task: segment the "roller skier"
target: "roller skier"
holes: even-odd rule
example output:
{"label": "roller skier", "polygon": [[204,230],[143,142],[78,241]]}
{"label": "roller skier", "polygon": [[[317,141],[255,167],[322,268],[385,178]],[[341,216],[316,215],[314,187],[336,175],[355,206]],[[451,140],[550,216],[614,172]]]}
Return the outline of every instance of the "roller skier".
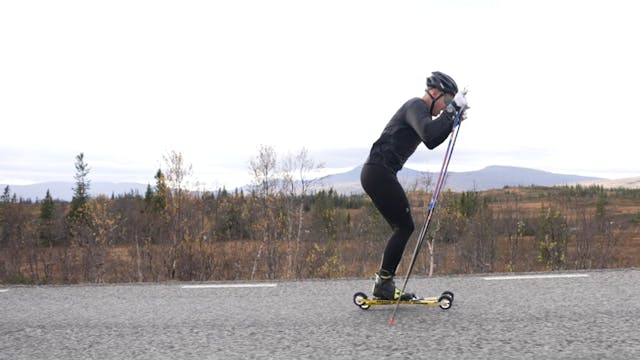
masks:
{"label": "roller skier", "polygon": [[460,120],[465,118],[464,112],[467,107],[465,92],[459,91],[456,82],[448,75],[435,71],[427,78],[425,94],[421,98],[417,97],[405,102],[386,125],[377,141],[373,143],[368,157],[361,170],[361,183],[363,188],[391,228],[392,232],[383,251],[381,265],[375,276],[373,295],[376,299],[389,300],[410,300],[415,298],[415,294],[403,292],[395,286],[394,277],[407,243],[414,230],[414,225],[409,203],[405,192],[397,178],[397,172],[401,170],[407,160],[416,150],[420,143],[424,143],[428,149],[434,149],[444,141],[452,131],[457,112],[462,110]]}

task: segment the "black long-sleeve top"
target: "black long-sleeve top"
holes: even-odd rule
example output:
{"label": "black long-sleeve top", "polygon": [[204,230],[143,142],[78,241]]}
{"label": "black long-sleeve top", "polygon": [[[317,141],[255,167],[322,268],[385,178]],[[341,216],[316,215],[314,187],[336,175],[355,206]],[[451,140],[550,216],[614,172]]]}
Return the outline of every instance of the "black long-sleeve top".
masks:
{"label": "black long-sleeve top", "polygon": [[368,158],[365,164],[381,165],[395,172],[399,171],[408,159],[415,151],[420,143],[424,142],[429,149],[433,149],[442,143],[452,131],[454,115],[444,110],[438,118],[432,119],[430,107],[420,98],[413,98],[405,103],[396,113],[385,127],[379,139],[373,144]]}

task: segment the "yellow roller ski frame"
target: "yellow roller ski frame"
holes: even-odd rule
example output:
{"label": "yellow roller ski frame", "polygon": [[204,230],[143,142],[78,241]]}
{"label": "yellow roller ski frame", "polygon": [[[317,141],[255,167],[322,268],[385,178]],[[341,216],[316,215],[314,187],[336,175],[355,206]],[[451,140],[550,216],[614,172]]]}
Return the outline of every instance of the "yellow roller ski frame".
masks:
{"label": "yellow roller ski frame", "polygon": [[[408,300],[401,300],[398,304],[405,305],[437,306],[444,310],[448,310],[452,306],[454,297],[453,293],[449,291],[446,291],[442,293],[440,297],[433,297],[419,298]],[[399,302],[397,300],[369,299],[366,294],[359,292],[354,295],[353,300],[355,305],[359,307],[363,310],[367,310],[371,307],[376,306],[395,305]]]}

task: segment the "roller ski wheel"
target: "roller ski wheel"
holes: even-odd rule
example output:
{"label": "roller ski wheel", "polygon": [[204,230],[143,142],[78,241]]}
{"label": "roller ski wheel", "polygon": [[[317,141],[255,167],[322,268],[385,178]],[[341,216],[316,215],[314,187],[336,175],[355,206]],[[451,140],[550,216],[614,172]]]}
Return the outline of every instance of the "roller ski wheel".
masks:
{"label": "roller ski wheel", "polygon": [[363,310],[368,310],[371,306],[364,301],[368,299],[367,295],[361,292],[358,292],[354,294],[353,301],[355,305],[359,307]]}
{"label": "roller ski wheel", "polygon": [[445,291],[441,294],[444,295],[450,295],[452,302],[454,298],[454,294],[450,291]]}
{"label": "roller ski wheel", "polygon": [[438,299],[438,306],[443,310],[448,310],[453,305],[453,301],[454,297],[452,292],[448,291],[446,291],[442,293],[442,294]]}

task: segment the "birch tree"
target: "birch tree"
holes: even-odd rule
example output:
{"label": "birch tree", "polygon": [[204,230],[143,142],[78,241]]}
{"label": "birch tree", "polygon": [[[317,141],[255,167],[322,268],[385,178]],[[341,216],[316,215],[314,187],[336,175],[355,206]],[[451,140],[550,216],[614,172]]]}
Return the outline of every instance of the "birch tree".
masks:
{"label": "birch tree", "polygon": [[297,272],[296,265],[298,261],[303,230],[304,220],[304,204],[313,187],[319,182],[319,179],[312,177],[313,172],[323,168],[324,164],[316,162],[310,157],[307,149],[303,147],[297,154],[288,154],[282,161],[280,167],[283,180],[283,186],[287,203],[287,277],[291,279]]}
{"label": "birch tree", "polygon": [[173,150],[163,156],[166,167],[166,181],[168,188],[169,195],[168,213],[170,245],[167,264],[169,273],[169,278],[174,279],[176,275],[177,267],[177,255],[178,247],[185,238],[185,220],[184,215],[185,211],[184,206],[186,193],[190,184],[188,180],[192,173],[192,165],[186,164],[183,155],[179,152]]}
{"label": "birch tree", "polygon": [[277,170],[277,158],[275,149],[271,146],[261,145],[255,158],[249,161],[249,169],[252,176],[253,188],[253,200],[257,202],[258,212],[253,228],[252,237],[259,237],[260,241],[251,272],[251,279],[255,277],[259,263],[263,256],[263,252],[268,245],[275,246],[275,244],[268,244],[276,240],[273,236],[274,229],[273,228],[276,222],[274,211],[274,193],[276,188],[277,180],[276,172]]}

